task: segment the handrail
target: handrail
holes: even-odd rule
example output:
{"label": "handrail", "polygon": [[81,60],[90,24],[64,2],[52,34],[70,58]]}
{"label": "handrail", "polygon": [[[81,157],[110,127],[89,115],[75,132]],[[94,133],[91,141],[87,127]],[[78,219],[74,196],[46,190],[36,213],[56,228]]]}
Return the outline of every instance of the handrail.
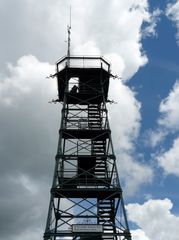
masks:
{"label": "handrail", "polygon": [[[101,56],[64,56],[64,57],[57,61],[56,63],[57,67],[57,71],[60,71],[66,67],[83,68],[101,68],[109,72],[110,70],[110,63]],[[94,65],[88,63],[87,61],[98,61],[98,65],[97,63]],[[76,64],[78,60],[78,66],[77,63],[75,66],[74,62],[76,62]]]}

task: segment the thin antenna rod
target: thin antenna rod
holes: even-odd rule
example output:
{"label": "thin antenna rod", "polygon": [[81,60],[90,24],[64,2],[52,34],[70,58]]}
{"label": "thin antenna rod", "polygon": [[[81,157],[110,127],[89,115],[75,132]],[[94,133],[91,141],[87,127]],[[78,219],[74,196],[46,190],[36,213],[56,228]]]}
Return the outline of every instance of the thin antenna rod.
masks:
{"label": "thin antenna rod", "polygon": [[71,26],[71,4],[70,6],[70,28]]}
{"label": "thin antenna rod", "polygon": [[67,26],[68,36],[68,43],[67,56],[70,57],[70,53],[71,41],[71,4],[70,6],[70,25]]}

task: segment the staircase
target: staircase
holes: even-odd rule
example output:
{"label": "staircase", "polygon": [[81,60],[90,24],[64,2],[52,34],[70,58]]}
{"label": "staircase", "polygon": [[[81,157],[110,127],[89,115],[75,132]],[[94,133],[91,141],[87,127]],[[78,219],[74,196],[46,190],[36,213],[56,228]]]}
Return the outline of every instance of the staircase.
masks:
{"label": "staircase", "polygon": [[[116,239],[113,234],[114,234],[115,230],[114,225],[113,227],[114,215],[114,200],[110,199],[104,199],[106,200],[100,199],[98,201],[98,216],[99,216],[98,220],[98,224],[104,225],[103,226],[103,234],[102,239],[105,240],[112,240]],[[107,235],[105,237],[105,233],[109,235]]]}
{"label": "staircase", "polygon": [[89,104],[88,107],[88,117],[89,129],[92,130],[100,130],[102,127],[102,121],[100,109],[100,105],[98,104]]}
{"label": "staircase", "polygon": [[95,176],[99,178],[107,178],[107,172],[106,155],[106,140],[102,140],[98,141],[92,140],[92,155],[95,155],[96,157],[95,172]]}
{"label": "staircase", "polygon": [[[98,178],[102,184],[104,188],[109,186],[110,184],[108,177],[107,161],[106,150],[106,139],[98,138],[90,140],[92,141],[91,147],[92,145],[91,154],[93,157],[94,155],[96,160],[95,163],[94,174],[96,178]],[[114,228],[113,224],[114,218],[114,199],[98,199],[98,207],[97,205],[98,213],[98,224],[103,225],[103,233],[101,239],[102,240],[114,240],[116,239],[113,234],[114,234]],[[92,130],[101,130],[102,128],[102,118],[99,104],[89,104],[88,107],[88,117],[89,129]],[[104,235],[107,234],[109,235]]]}
{"label": "staircase", "polygon": [[[96,158],[95,170],[94,172],[96,177],[100,178],[104,178],[107,177],[106,160],[105,156],[106,154],[106,140],[92,140],[92,145],[91,143],[92,149],[92,155],[97,157]],[[92,130],[100,130],[102,127],[102,119],[101,115],[100,106],[99,104],[89,104],[88,107],[88,115],[89,129]]]}

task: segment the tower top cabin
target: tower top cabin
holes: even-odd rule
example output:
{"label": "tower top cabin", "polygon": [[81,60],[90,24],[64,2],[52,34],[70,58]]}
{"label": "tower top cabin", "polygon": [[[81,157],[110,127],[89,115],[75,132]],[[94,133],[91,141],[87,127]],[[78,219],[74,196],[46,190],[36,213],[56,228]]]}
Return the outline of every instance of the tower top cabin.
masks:
{"label": "tower top cabin", "polygon": [[83,105],[90,104],[99,104],[102,102],[107,101],[108,95],[109,82],[110,74],[110,65],[103,57],[81,56],[66,56],[59,60],[56,64],[57,68],[57,72],[58,92],[60,102],[66,101],[66,103],[71,104],[79,104]]}

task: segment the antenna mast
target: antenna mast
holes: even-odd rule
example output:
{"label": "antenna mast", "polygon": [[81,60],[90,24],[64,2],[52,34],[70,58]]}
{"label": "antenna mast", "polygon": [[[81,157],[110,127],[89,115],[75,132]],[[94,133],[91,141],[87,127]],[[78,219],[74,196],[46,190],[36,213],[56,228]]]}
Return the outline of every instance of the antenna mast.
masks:
{"label": "antenna mast", "polygon": [[70,53],[71,39],[71,4],[70,6],[70,25],[67,26],[68,36],[68,43],[67,56],[70,57]]}

